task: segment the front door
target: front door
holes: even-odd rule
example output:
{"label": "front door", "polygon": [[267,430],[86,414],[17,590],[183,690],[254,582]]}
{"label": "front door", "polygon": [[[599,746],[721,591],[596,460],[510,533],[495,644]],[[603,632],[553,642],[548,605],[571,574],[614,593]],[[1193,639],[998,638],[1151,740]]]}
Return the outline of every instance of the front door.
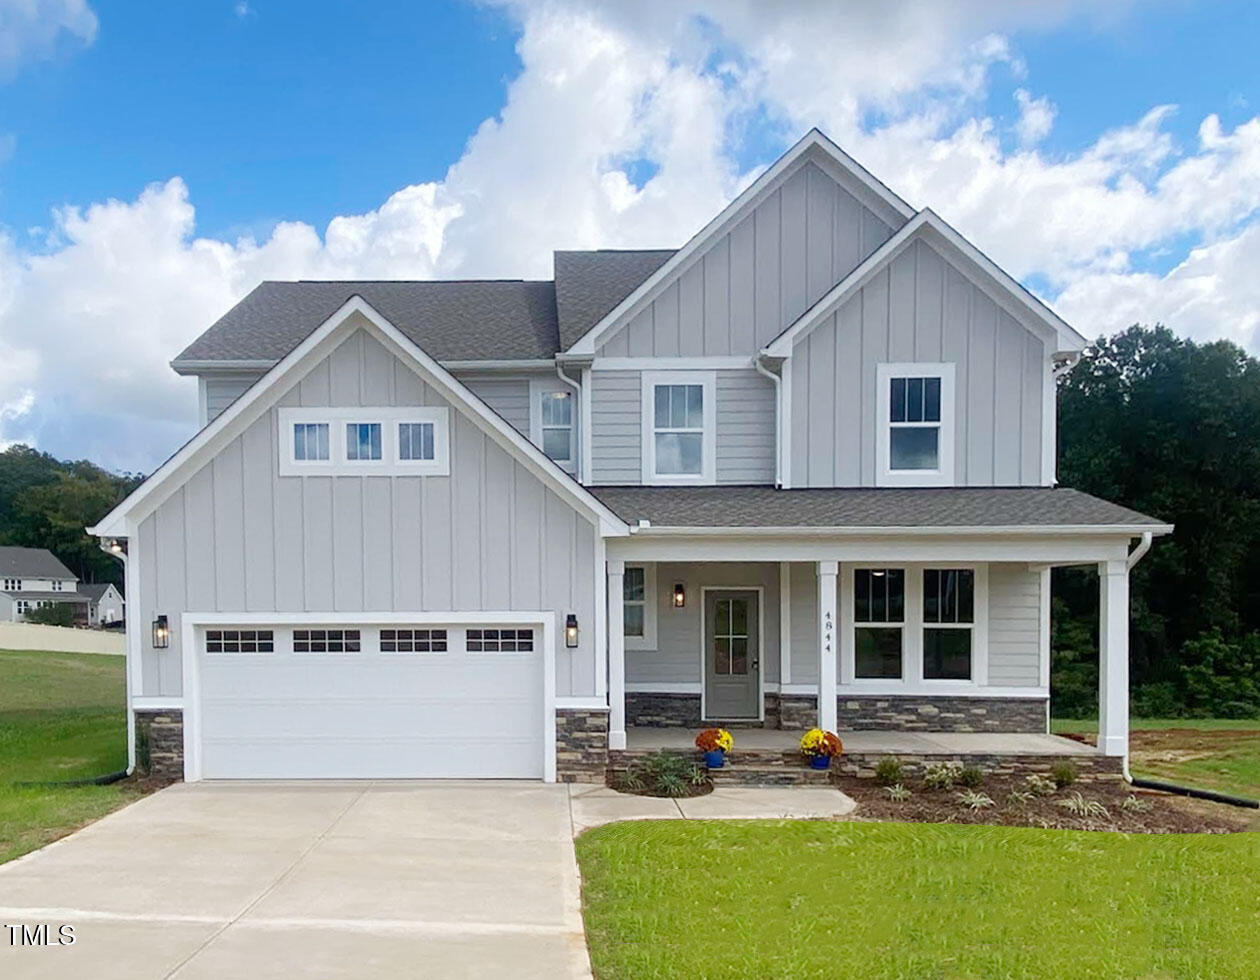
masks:
{"label": "front door", "polygon": [[705,659],[705,713],[707,718],[718,720],[733,719],[757,719],[760,713],[759,593],[748,590],[713,590],[705,592],[705,622],[704,637]]}

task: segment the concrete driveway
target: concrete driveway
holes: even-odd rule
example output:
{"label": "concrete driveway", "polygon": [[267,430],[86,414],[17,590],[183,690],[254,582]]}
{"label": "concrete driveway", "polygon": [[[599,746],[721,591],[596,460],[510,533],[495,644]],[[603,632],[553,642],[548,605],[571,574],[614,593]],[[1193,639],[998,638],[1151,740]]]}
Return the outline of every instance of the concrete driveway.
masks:
{"label": "concrete driveway", "polygon": [[253,980],[350,977],[516,978],[589,977],[567,787],[530,783],[445,782],[377,783],[220,783],[173,786],[111,815],[59,843],[0,868],[0,924],[48,925],[53,943],[60,925],[74,925],[73,946],[11,946],[9,929],[0,928],[0,977],[153,980],[248,976]]}

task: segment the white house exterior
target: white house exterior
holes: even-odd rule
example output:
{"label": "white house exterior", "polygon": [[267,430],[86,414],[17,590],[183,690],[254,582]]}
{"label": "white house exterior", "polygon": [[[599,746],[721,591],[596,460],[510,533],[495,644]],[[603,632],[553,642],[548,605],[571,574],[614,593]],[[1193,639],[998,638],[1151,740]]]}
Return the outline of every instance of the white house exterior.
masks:
{"label": "white house exterior", "polygon": [[78,592],[78,578],[47,549],[12,546],[0,546],[0,621],[24,622],[28,612],[36,609],[58,604],[69,604],[76,607],[76,618],[87,619],[89,599]]}
{"label": "white house exterior", "polygon": [[87,621],[89,626],[107,626],[120,623],[125,619],[125,601],[120,591],[111,583],[80,583],[79,592],[88,598]]}
{"label": "white house exterior", "polygon": [[1055,484],[1055,377],[1073,365],[1085,340],[929,210],[915,210],[813,130],[679,251],[556,252],[554,281],[263,283],[172,362],[177,372],[198,376],[203,429],[92,531],[127,563],[129,704],[154,759],[187,777],[592,777],[636,726],[722,722],[779,727],[1044,733],[1048,720],[1050,568],[1097,565],[1102,599],[1100,751],[1119,760],[1127,755],[1128,571],[1167,524]]}

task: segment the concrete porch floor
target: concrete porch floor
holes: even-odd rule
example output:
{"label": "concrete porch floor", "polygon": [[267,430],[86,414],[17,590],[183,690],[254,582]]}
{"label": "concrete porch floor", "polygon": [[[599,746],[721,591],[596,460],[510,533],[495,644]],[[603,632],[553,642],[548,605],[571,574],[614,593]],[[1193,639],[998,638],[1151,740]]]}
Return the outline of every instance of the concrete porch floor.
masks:
{"label": "concrete porch floor", "polygon": [[[1099,751],[1093,746],[1055,735],[1036,733],[968,733],[880,731],[838,731],[846,754],[928,755],[1095,756]],[[695,730],[685,728],[645,727],[628,727],[627,732],[627,750],[652,751],[663,749],[682,750],[694,748]],[[776,751],[793,751],[799,746],[801,731],[755,728],[732,728],[735,755],[741,750]]]}

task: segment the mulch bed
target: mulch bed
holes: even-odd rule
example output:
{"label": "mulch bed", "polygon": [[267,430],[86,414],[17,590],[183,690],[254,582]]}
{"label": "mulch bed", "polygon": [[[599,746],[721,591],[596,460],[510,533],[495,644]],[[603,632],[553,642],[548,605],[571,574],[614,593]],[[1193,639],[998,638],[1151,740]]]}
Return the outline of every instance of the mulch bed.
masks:
{"label": "mulch bed", "polygon": [[[1133,788],[1116,779],[1075,783],[1045,797],[1036,797],[1024,804],[1008,804],[1007,796],[1013,789],[1026,789],[1022,777],[989,776],[977,790],[994,800],[995,806],[974,811],[962,805],[958,798],[963,786],[948,790],[927,788],[915,777],[903,783],[913,794],[909,800],[895,801],[873,779],[838,775],[834,780],[836,787],[856,801],[859,807],[848,819],[882,821],[1000,825],[1136,833],[1230,833],[1260,829],[1257,811]],[[1098,801],[1109,811],[1107,816],[1077,816],[1059,803],[1078,791],[1084,799]],[[1131,795],[1150,805],[1142,811],[1122,809],[1122,804]]]}

